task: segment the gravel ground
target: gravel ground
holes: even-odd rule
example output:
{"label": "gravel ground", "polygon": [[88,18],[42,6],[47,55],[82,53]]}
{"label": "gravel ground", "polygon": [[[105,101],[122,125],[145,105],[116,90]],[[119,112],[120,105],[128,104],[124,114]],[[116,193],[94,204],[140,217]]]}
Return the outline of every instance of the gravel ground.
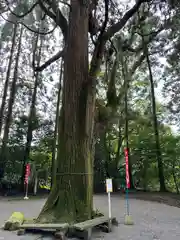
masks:
{"label": "gravel ground", "polygon": [[[113,216],[115,216],[120,223],[118,227],[114,227],[113,232],[109,234],[97,233],[94,234],[94,240],[171,240],[180,240],[180,208],[169,206],[159,203],[140,200],[134,199],[130,199],[130,211],[134,222],[134,226],[126,226],[123,224],[124,220],[125,207],[125,203],[124,199],[118,196],[112,196],[112,210]],[[5,220],[7,220],[13,211],[20,211],[24,213],[27,218],[31,218],[36,217],[44,203],[45,200],[12,201],[8,201],[0,200],[0,223],[2,226]],[[40,238],[35,235],[27,235],[19,237],[14,233],[4,231],[0,231],[0,240],[31,240],[40,239],[49,240],[53,237]],[[102,212],[107,213],[107,206],[108,204],[106,196],[95,196],[95,207],[101,210]]]}

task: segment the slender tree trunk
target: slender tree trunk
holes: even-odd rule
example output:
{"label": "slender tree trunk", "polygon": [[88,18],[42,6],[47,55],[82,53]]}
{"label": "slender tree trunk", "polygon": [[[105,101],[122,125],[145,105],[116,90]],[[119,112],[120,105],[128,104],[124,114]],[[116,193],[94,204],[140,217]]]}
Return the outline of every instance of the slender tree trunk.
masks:
{"label": "slender tree trunk", "polygon": [[173,173],[173,178],[176,190],[176,193],[179,194],[179,192],[180,194],[178,185],[177,181],[174,170]]}
{"label": "slender tree trunk", "polygon": [[57,160],[58,164],[57,168],[56,179],[48,199],[38,218],[39,221],[51,221],[55,220],[61,222],[61,221],[76,222],[91,218],[92,214],[92,187],[92,164],[93,134],[93,125],[95,100],[94,96],[95,92],[92,79],[89,79],[88,68],[88,9],[87,5],[78,0],[71,1],[71,10],[69,14],[69,21],[68,36],[66,44],[66,52],[64,62],[64,73],[62,107],[62,112],[59,133],[58,155]]}
{"label": "slender tree trunk", "polygon": [[59,82],[58,93],[56,109],[56,118],[55,122],[54,137],[53,141],[52,158],[52,162],[51,179],[51,187],[52,187],[54,182],[55,182],[57,166],[56,159],[57,161],[56,157],[57,143],[58,125],[58,121],[60,121],[59,117],[60,109],[61,92],[61,88],[63,73],[63,60],[61,60],[60,73]]}
{"label": "slender tree trunk", "polygon": [[[35,77],[34,88],[32,96],[31,104],[30,109],[28,120],[28,125],[26,142],[24,154],[23,160],[23,164],[21,180],[21,185],[23,191],[24,188],[24,180],[25,170],[25,166],[28,161],[31,149],[32,140],[33,136],[34,120],[36,116],[36,105],[37,93],[39,82],[39,74],[37,73],[35,73]],[[39,67],[40,62],[42,45],[42,40],[41,38],[40,43],[38,55],[38,59],[37,63]],[[39,35],[37,34],[36,34],[35,46],[34,51],[34,57],[37,50],[38,46]]]}
{"label": "slender tree trunk", "polygon": [[121,132],[122,125],[121,120],[119,120],[118,133],[118,146],[115,159],[116,159],[116,164],[118,164],[120,155],[120,151],[123,141],[122,130]]}
{"label": "slender tree trunk", "polygon": [[176,190],[176,193],[179,194],[180,193],[177,180],[175,172],[175,159],[173,162],[173,166],[172,173],[175,186]]}
{"label": "slender tree trunk", "polygon": [[2,126],[3,124],[4,112],[6,101],[8,88],[10,75],[12,62],[14,50],[15,48],[16,38],[17,28],[17,24],[15,24],[14,27],[13,35],[12,40],[12,44],[10,52],[10,58],[9,56],[8,66],[7,70],[5,83],[3,93],[2,102],[0,110],[0,135],[1,137]]}
{"label": "slender tree trunk", "polygon": [[143,181],[143,190],[146,191],[147,189],[147,169],[148,171],[147,161],[145,160],[143,168],[143,175],[142,173],[143,178],[142,183]]}
{"label": "slender tree trunk", "polygon": [[110,178],[112,177],[109,171],[109,164],[111,161],[111,157],[110,150],[107,138],[107,128],[103,131],[105,132],[101,134],[102,136],[100,140],[101,143],[102,141],[103,145],[103,147],[105,152],[104,156],[105,154],[105,165],[104,163],[105,167],[104,165],[105,168],[106,178]]}
{"label": "slender tree trunk", "polygon": [[9,135],[9,131],[12,119],[12,111],[15,99],[16,91],[16,85],[18,77],[18,72],[19,60],[21,48],[22,36],[23,28],[21,27],[20,33],[18,46],[16,60],[14,70],[13,80],[10,92],[10,96],[8,104],[8,109],[5,126],[4,130],[4,134],[3,136],[1,152],[0,161],[0,180],[4,177],[4,173],[5,169],[7,153],[7,146]]}
{"label": "slender tree trunk", "polygon": [[152,73],[150,60],[149,58],[148,49],[146,49],[146,57],[149,73],[149,77],[151,89],[152,108],[152,113],[154,128],[155,139],[156,147],[156,153],[158,165],[159,178],[160,186],[160,191],[166,191],[165,181],[164,174],[163,166],[162,157],[160,146],[159,132],[159,128],[158,123],[156,111],[156,104],[154,88],[154,84],[153,77]]}
{"label": "slender tree trunk", "polygon": [[38,180],[38,173],[36,170],[35,175],[34,185],[33,192],[35,196],[37,194]]}
{"label": "slender tree trunk", "polygon": [[[151,92],[152,113],[152,114],[154,129],[155,140],[156,148],[156,154],[158,166],[159,179],[160,187],[160,191],[167,191],[166,189],[165,182],[163,166],[162,157],[160,146],[159,132],[159,128],[158,123],[156,111],[156,103],[154,87],[154,83],[150,60],[149,56],[149,52],[147,43],[145,42],[144,33],[145,35],[144,28],[143,29],[145,22],[144,24],[141,20],[140,13],[138,10],[138,14],[140,33],[142,38],[142,42],[143,48],[144,53],[148,68],[149,73],[149,77]],[[143,10],[144,12],[144,9]]]}

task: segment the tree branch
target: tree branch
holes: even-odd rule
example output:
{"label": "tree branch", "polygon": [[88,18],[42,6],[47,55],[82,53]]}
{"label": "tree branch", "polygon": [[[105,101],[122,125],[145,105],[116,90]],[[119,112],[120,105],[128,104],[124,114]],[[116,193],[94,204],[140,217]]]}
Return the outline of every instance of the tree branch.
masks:
{"label": "tree branch", "polygon": [[[38,2],[40,7],[41,7],[44,12],[55,22],[56,22],[56,15],[48,9],[47,9],[43,3],[43,0],[39,0],[39,2]],[[59,25],[58,23],[57,25]]]}
{"label": "tree branch", "polygon": [[67,6],[71,9],[71,5],[69,3],[62,1],[59,0],[59,3],[61,3]]}
{"label": "tree branch", "polygon": [[[165,25],[162,25],[157,31],[149,33],[150,34],[146,34],[146,36],[150,36],[149,37],[148,41],[146,41],[146,44],[148,44],[153,41],[158,34],[164,30]],[[139,46],[134,49],[134,52],[140,52],[143,48],[141,43],[140,46]],[[141,36],[140,34],[136,32],[138,34]]]}
{"label": "tree branch", "polygon": [[52,9],[56,15],[57,22],[58,22],[64,37],[66,43],[67,36],[68,24],[68,23],[66,19],[59,8],[55,1],[52,1],[51,4]]}
{"label": "tree branch", "polygon": [[47,32],[39,32],[38,29],[33,29],[28,26],[21,21],[19,21],[15,22],[7,19],[1,14],[0,15],[3,19],[4,20],[10,23],[15,24],[21,24],[22,25],[30,31],[37,34],[46,35],[50,34],[55,30],[57,26],[53,26],[55,27],[51,30]]}
{"label": "tree branch", "polygon": [[42,71],[54,62],[60,58],[64,56],[64,50],[65,49],[61,50],[58,52],[52,57],[43,64],[41,66],[37,67],[33,70],[38,71],[40,71],[38,72]]}
{"label": "tree branch", "polygon": [[[63,15],[62,13],[55,2],[54,1],[50,2],[49,0],[39,0],[39,4],[42,9],[48,16],[54,20],[56,24],[60,27],[64,37],[66,43],[68,28],[68,23],[66,19]],[[52,7],[53,12],[46,8],[43,2],[45,1],[48,4],[51,9]]]}
{"label": "tree branch", "polygon": [[8,0],[5,0],[7,7],[11,14],[12,14],[18,18],[23,18],[31,12],[32,12],[34,8],[38,5],[38,1],[33,4],[32,6],[26,13],[19,15],[12,11],[10,7],[10,2],[9,4]]}
{"label": "tree branch", "polygon": [[[144,60],[145,59],[145,55],[143,54],[141,54],[141,55],[137,61],[136,61],[132,67],[132,70],[131,68],[130,72],[131,77],[135,72],[136,70],[141,64]],[[161,27],[158,31],[154,32],[152,32],[152,33],[149,37],[148,41],[146,42],[146,46],[147,45],[154,40],[157,35],[163,30],[163,26],[161,26]],[[143,49],[142,45],[138,47],[137,48],[138,52],[142,50]]]}
{"label": "tree branch", "polygon": [[108,29],[104,35],[104,38],[107,40],[114,36],[114,34],[121,30],[125,25],[130,18],[136,13],[143,2],[148,2],[151,0],[137,0],[133,7],[125,13],[121,20],[110,27]]}
{"label": "tree branch", "polygon": [[142,53],[138,60],[134,63],[130,71],[130,76],[133,76],[139,66],[141,65],[145,58],[145,55],[143,54]]}
{"label": "tree branch", "polygon": [[109,0],[104,0],[105,4],[105,18],[101,28],[101,30],[97,40],[95,44],[95,48],[91,62],[91,65],[89,75],[92,77],[96,75],[96,73],[100,66],[101,56],[102,55],[105,44],[103,36],[106,28],[107,26],[108,21],[109,17]]}

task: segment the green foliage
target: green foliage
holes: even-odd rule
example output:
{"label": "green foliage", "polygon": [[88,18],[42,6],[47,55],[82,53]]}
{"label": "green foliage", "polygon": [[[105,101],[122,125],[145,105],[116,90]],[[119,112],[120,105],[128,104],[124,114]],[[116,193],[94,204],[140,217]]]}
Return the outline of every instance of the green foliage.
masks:
{"label": "green foliage", "polygon": [[[158,173],[158,168],[156,158],[155,146],[155,142],[152,125],[150,123],[149,119],[142,117],[144,116],[139,115],[139,117],[135,119],[130,122],[130,133],[129,138],[130,156],[133,168],[133,173],[135,185],[139,188],[147,190],[159,190]],[[180,185],[179,179],[180,153],[179,146],[180,142],[180,138],[172,135],[168,127],[161,125],[160,136],[162,154],[163,160],[163,164],[165,168],[165,177],[167,186],[170,191],[176,192]],[[124,148],[122,143],[120,154],[118,158],[118,163],[116,160],[116,155],[118,147],[118,131],[116,131],[106,139],[107,143],[106,146],[105,159],[107,168],[104,170],[104,181],[106,176],[106,170],[107,170],[109,175],[114,179],[119,186],[125,185],[125,164],[123,148]],[[177,182],[177,186],[176,187],[174,182],[173,173],[176,178]],[[103,155],[101,155],[101,159],[104,159]]]}

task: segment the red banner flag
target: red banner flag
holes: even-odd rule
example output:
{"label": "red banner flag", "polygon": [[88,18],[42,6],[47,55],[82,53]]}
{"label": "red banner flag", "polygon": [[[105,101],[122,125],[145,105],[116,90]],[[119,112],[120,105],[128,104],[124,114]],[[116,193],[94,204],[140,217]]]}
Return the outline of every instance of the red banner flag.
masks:
{"label": "red banner flag", "polygon": [[24,179],[25,184],[28,184],[28,179],[30,175],[30,164],[28,164],[30,163],[26,164],[25,177],[25,181]]}
{"label": "red banner flag", "polygon": [[125,153],[125,157],[126,171],[126,186],[129,190],[130,187],[130,183],[129,172],[129,158],[128,160],[129,157],[128,148],[125,148],[124,153]]}
{"label": "red banner flag", "polygon": [[26,164],[26,172],[28,175],[29,177],[30,173],[30,164],[28,164],[30,163]]}

